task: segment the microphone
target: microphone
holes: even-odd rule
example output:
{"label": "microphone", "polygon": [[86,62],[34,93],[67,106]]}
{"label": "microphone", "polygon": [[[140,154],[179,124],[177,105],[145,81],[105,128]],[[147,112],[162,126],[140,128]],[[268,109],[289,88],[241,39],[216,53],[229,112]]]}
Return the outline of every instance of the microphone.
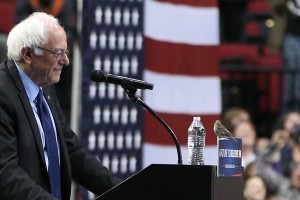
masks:
{"label": "microphone", "polygon": [[124,84],[124,81],[130,82],[135,88],[139,89],[143,89],[143,90],[147,89],[152,90],[153,88],[153,84],[141,80],[129,78],[127,77],[119,76],[107,73],[100,70],[92,70],[90,74],[90,78],[92,81],[99,82],[103,82],[115,84],[120,85]]}

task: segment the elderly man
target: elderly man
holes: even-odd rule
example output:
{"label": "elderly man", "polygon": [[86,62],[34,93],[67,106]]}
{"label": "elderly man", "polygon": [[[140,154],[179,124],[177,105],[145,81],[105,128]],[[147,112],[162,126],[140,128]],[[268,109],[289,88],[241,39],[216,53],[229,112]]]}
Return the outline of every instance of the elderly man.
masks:
{"label": "elderly man", "polygon": [[15,26],[9,33],[7,42],[8,50],[8,61],[1,63],[0,68],[0,192],[0,200],[30,200],[41,199],[45,200],[64,199],[70,199],[71,185],[72,178],[92,192],[98,195],[118,184],[120,180],[112,175],[110,171],[84,149],[75,133],[70,129],[58,103],[53,84],[59,82],[62,69],[69,64],[66,33],[60,25],[58,20],[51,15],[40,12],[36,12]]}

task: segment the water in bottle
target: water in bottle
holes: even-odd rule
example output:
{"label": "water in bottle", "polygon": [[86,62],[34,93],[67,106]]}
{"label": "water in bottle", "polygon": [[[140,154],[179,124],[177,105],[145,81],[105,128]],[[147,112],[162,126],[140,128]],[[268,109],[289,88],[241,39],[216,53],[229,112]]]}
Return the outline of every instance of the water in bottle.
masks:
{"label": "water in bottle", "polygon": [[195,117],[194,116],[193,121],[188,129],[188,164],[193,165],[204,165],[204,153],[205,143],[206,131],[201,121],[201,118],[199,117]]}

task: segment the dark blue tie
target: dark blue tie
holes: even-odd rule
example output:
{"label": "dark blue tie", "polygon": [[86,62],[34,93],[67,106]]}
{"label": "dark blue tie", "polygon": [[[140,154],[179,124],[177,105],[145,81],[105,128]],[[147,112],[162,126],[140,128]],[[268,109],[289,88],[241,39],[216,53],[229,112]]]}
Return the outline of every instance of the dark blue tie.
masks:
{"label": "dark blue tie", "polygon": [[47,152],[48,158],[48,174],[50,179],[51,189],[51,194],[55,197],[60,200],[61,198],[61,181],[60,170],[58,152],[57,144],[53,124],[45,102],[43,100],[43,93],[41,89],[37,97],[38,113],[38,114],[40,118],[44,132],[45,138],[45,147]]}

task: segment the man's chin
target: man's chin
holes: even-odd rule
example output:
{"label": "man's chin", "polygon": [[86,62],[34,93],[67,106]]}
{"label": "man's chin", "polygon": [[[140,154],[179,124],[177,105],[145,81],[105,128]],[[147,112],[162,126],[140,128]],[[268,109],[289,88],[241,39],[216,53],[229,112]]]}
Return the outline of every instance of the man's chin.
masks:
{"label": "man's chin", "polygon": [[55,84],[59,82],[60,80],[60,76],[56,77],[55,77],[46,84],[48,85]]}

